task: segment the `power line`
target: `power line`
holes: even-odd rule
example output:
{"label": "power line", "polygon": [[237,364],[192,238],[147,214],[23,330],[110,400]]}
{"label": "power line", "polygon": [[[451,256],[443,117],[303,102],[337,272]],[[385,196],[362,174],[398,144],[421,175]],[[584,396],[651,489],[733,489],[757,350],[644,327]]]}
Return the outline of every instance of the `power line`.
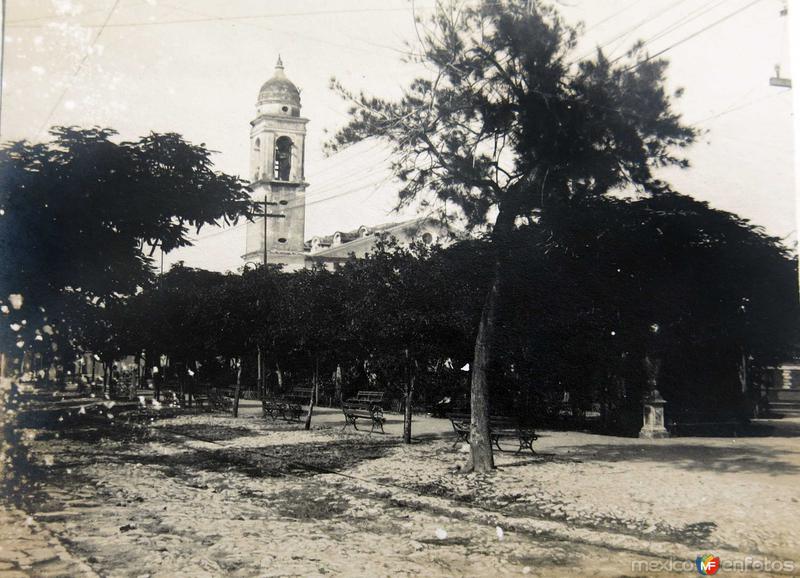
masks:
{"label": "power line", "polygon": [[102,25],[86,50],[86,52],[64,88],[38,131],[37,135],[41,135],[50,121],[53,115],[61,103],[64,97],[70,88],[72,83],[82,69],[87,60],[92,53],[93,49],[109,22],[119,4],[120,0],[115,0]]}
{"label": "power line", "polygon": [[[168,24],[175,22],[203,22],[207,21],[222,22],[228,20],[245,20],[242,24],[260,29],[297,38],[303,38],[307,40],[347,50],[352,50],[358,52],[373,53],[369,50],[335,42],[284,27],[273,29],[254,22],[247,22],[253,17],[247,16],[235,16],[227,17],[189,9],[169,4],[161,4],[166,8],[176,11],[200,16],[200,19],[187,19],[183,21],[174,20],[163,22],[148,22],[147,25]],[[357,9],[307,12],[312,15],[321,14],[347,13],[356,12],[378,12],[401,11],[406,9],[376,9]],[[354,40],[405,54],[413,55],[414,54],[390,46],[374,43],[354,37]],[[256,18],[291,16],[306,14],[307,13],[277,13],[261,16]]]}
{"label": "power line", "polygon": [[695,122],[689,125],[693,127],[699,125],[745,108],[762,101],[771,99],[788,93],[791,90],[782,91],[762,96],[758,98],[749,101],[740,105],[735,105],[720,112]]}
{"label": "power line", "polygon": [[327,192],[334,191],[342,187],[355,183],[363,182],[364,178],[370,176],[376,170],[376,166],[383,166],[391,159],[392,152],[380,159],[376,159],[373,163],[368,164],[357,171],[349,172],[344,179],[337,177],[322,181],[311,182],[311,196],[315,197]]}
{"label": "power line", "polygon": [[[308,197],[305,197],[302,204],[297,201],[290,203],[283,207],[286,210],[302,207],[307,207],[326,202],[368,189],[370,187],[374,187],[368,194],[368,198],[394,177],[391,173],[379,181],[367,183],[361,186],[345,190],[344,191],[308,202]],[[242,222],[222,230],[213,232],[205,235],[199,235],[190,239],[193,242],[215,237],[245,226],[250,222],[246,220]]]}
{"label": "power line", "polygon": [[[350,189],[322,198],[313,200],[309,202],[304,198],[302,203],[295,201],[284,206],[282,210],[288,210],[303,207],[307,207],[326,202],[359,192],[369,188],[373,187],[369,193],[368,198],[394,177],[394,174],[390,174],[379,181],[367,183],[359,187]],[[193,242],[215,237],[246,226],[250,221],[245,221],[222,230],[213,232],[206,235],[200,235],[190,239]]]}
{"label": "power line", "polygon": [[639,4],[643,0],[635,0],[635,1],[627,5],[623,8],[607,17],[593,24],[585,29],[585,33],[603,24],[619,15],[633,7]]}
{"label": "power line", "polygon": [[[99,26],[110,28],[141,27],[148,27],[178,24],[188,24],[210,22],[241,21],[247,25],[268,30],[274,33],[285,34],[345,49],[369,53],[368,49],[355,47],[326,40],[297,31],[283,28],[276,29],[266,28],[255,23],[246,21],[253,19],[327,15],[338,14],[399,12],[407,11],[407,8],[365,8],[274,13],[264,14],[224,16],[205,13],[167,4],[161,4],[166,8],[200,16],[196,18],[189,18],[157,21],[123,22]],[[416,56],[413,52],[355,37],[356,41],[402,54]],[[10,23],[9,26],[16,28],[41,28],[48,24],[20,24]],[[99,25],[95,24],[80,24],[84,27],[91,28]],[[14,22],[26,22],[46,17],[16,21]],[[422,8],[429,9],[433,7],[427,6]]]}
{"label": "power line", "polygon": [[702,28],[696,32],[692,34],[645,58],[637,62],[626,69],[628,71],[635,69],[647,62],[692,39],[726,21],[758,3],[763,0],[755,0]]}
{"label": "power line", "polygon": [[[712,2],[708,2],[703,6],[690,12],[686,15],[680,18],[657,33],[655,37],[649,39],[642,42],[642,46],[646,45],[653,41],[656,38],[669,33],[704,13],[705,13],[704,9]],[[622,41],[618,42],[608,56],[610,58],[623,46],[626,39],[630,36],[630,31]],[[610,61],[613,63],[620,59],[624,56],[625,52],[622,55]],[[728,0],[719,0],[720,4]],[[701,14],[697,14],[699,11]]]}
{"label": "power line", "polygon": [[[14,20],[10,23],[15,24],[22,24],[32,22],[36,22],[52,20],[55,17],[51,14],[48,15],[40,16]],[[92,14],[105,12],[104,8],[93,9],[84,11],[80,11],[80,14],[70,15],[68,14],[60,17],[65,18],[71,16],[77,17],[80,16],[86,16]],[[119,9],[136,7],[136,4],[143,4],[147,0],[139,0],[133,4],[129,4]],[[23,26],[13,26],[16,28],[23,28]]]}
{"label": "power line", "polygon": [[606,47],[610,44],[626,36],[648,23],[653,21],[687,1],[688,0],[679,0],[675,3],[672,3],[665,8],[655,13],[640,21],[633,26],[623,31],[592,50],[587,52],[575,60],[570,64],[573,64],[590,56],[599,49]]}
{"label": "power line", "polygon": [[[686,25],[728,1],[729,0],[719,0],[715,3],[709,2],[683,16],[641,43],[641,46],[646,46],[659,39],[673,32]],[[615,63],[625,56],[623,54],[611,60],[611,63]],[[616,52],[617,48],[611,53]]]}
{"label": "power line", "polygon": [[[380,138],[371,136],[364,139],[358,144],[363,143],[371,140],[372,142],[370,146],[366,150],[358,152],[359,156],[377,149],[383,142]],[[346,155],[344,154],[354,151],[355,144],[334,152],[325,160],[333,158],[338,155]],[[328,172],[331,170],[342,167],[340,165],[332,164],[314,174],[317,176]]]}
{"label": "power line", "polygon": [[[109,25],[101,24],[81,24],[81,26],[89,28],[98,27],[122,28],[126,27],[157,26],[177,24],[186,24],[219,21],[233,21],[257,19],[295,17],[324,16],[338,14],[373,13],[401,12],[408,11],[408,8],[355,8],[351,9],[323,10],[242,15],[225,16],[204,14],[197,18],[176,19],[165,21],[155,21],[123,22]],[[44,24],[31,25],[25,24],[16,24],[16,22],[26,22],[21,20],[8,23],[10,27],[19,28],[40,28],[48,25]],[[203,14],[191,10],[173,6],[166,6],[169,8],[195,14]],[[433,8],[427,5],[426,9]]]}

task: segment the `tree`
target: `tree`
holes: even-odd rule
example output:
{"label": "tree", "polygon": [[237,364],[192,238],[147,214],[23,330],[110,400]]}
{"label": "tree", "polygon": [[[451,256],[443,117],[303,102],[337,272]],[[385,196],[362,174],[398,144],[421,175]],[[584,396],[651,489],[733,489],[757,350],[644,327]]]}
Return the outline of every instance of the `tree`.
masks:
{"label": "tree", "polygon": [[310,429],[312,416],[320,385],[320,367],[333,371],[337,360],[335,353],[339,350],[344,329],[341,284],[340,277],[324,269],[303,269],[290,274],[283,274],[276,306],[275,321],[270,329],[274,337],[272,341],[275,354],[280,355],[285,367],[293,365],[311,379],[312,390],[304,429]]}
{"label": "tree", "polygon": [[12,142],[0,148],[0,253],[4,269],[0,273],[0,297],[21,293],[30,313],[43,308],[52,320],[60,320],[61,333],[67,340],[73,303],[90,304],[100,316],[98,308],[149,285],[153,279],[152,253],[159,247],[166,252],[191,243],[187,235],[190,226],[197,232],[205,225],[222,221],[230,223],[253,212],[246,186],[239,178],[214,171],[210,152],[202,145],[191,145],[176,134],[151,134],[133,142],[114,142],[112,129],[57,127],[51,130],[54,139],[47,143]]}
{"label": "tree", "polygon": [[661,337],[654,352],[663,362],[658,387],[669,402],[666,410],[674,416],[702,405],[709,420],[736,412],[746,416],[755,393],[750,383],[739,383],[738,370],[746,369],[745,377],[757,376],[757,372],[791,356],[797,339],[796,265],[780,242],[735,215],[721,211],[683,195],[668,193],[638,200],[603,198],[565,206],[546,212],[535,226],[522,226],[516,232],[506,279],[507,296],[501,309],[499,339],[503,365],[515,364],[517,383],[508,385],[515,391],[496,389],[492,393],[506,406],[533,410],[568,390],[575,405],[587,410],[592,402],[600,402],[607,427],[632,432],[641,427],[642,361],[651,324],[658,323]]}
{"label": "tree", "polygon": [[471,8],[455,2],[437,8],[429,28],[421,32],[422,50],[419,60],[433,70],[434,77],[414,79],[399,102],[353,94],[334,81],[334,87],[353,103],[351,122],[334,136],[332,149],[374,135],[388,139],[394,146],[393,170],[405,182],[400,194],[401,204],[431,194],[447,208],[455,205],[473,228],[492,221],[491,238],[497,248],[493,283],[488,290],[475,342],[471,388],[471,454],[466,470],[487,471],[493,467],[488,425],[489,406],[487,378],[511,237],[519,219],[535,220],[538,215],[567,200],[588,199],[633,187],[648,193],[663,192],[667,186],[654,177],[652,168],[663,165],[688,165],[673,152],[693,141],[694,130],[681,124],[664,87],[666,63],[635,50],[614,65],[600,51],[591,59],[571,60],[579,32],[565,23],[554,9],[532,0],[486,0]]}
{"label": "tree", "polygon": [[456,283],[447,259],[441,258],[439,249],[420,244],[402,248],[394,238],[378,237],[374,250],[362,259],[350,259],[341,271],[348,287],[344,301],[348,331],[347,347],[356,350],[361,359],[368,362],[385,387],[392,388],[402,394],[404,405],[404,442],[411,443],[413,406],[426,376],[448,358],[455,355],[465,335],[471,334],[472,327],[456,311],[466,304],[457,298],[464,283]]}

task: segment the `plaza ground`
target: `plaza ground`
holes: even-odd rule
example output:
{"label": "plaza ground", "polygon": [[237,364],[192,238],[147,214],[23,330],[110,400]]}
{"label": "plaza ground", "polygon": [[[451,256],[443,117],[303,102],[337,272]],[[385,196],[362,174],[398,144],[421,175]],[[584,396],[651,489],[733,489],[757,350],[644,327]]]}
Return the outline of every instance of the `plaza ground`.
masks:
{"label": "plaza ground", "polygon": [[416,416],[413,445],[401,444],[402,416],[389,413],[385,435],[342,430],[341,411],[324,407],[316,411],[311,432],[298,425],[262,420],[257,404],[244,401],[240,418],[81,397],[74,393],[31,392],[16,418],[28,450],[28,487],[15,505],[9,504],[0,525],[0,571],[23,576],[66,576],[83,575],[147,577],[200,576],[413,576],[562,575],[629,576],[678,573],[700,554],[712,553],[725,560],[795,561],[795,574],[800,565],[800,497],[796,482],[800,464],[800,420],[757,422],[748,437],[645,440],[544,430],[535,446],[538,455],[497,453],[497,472],[465,475],[457,470],[466,457],[447,420]]}

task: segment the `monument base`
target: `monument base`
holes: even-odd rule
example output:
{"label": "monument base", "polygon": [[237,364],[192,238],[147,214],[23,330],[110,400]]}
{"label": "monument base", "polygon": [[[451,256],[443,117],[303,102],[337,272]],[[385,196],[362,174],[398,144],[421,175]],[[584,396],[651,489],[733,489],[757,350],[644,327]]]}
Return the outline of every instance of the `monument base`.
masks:
{"label": "monument base", "polygon": [[671,434],[667,430],[663,428],[659,429],[648,429],[642,428],[639,433],[637,437],[644,439],[661,439],[670,438]]}

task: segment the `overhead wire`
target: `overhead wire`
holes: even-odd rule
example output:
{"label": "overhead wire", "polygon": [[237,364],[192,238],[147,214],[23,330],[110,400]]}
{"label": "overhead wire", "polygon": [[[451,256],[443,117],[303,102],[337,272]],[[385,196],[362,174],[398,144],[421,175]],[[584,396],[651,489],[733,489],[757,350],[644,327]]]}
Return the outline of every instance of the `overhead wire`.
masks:
{"label": "overhead wire", "polygon": [[586,28],[585,32],[592,30],[616,17],[637,5],[641,3],[642,0],[633,0],[635,1],[627,5],[623,8],[607,17],[599,21],[594,23]]}
{"label": "overhead wire", "polygon": [[121,0],[114,0],[114,3],[108,12],[102,25],[86,49],[85,53],[53,106],[38,130],[37,135],[42,135],[51,119],[60,105],[63,99],[71,87],[72,83],[81,71],[84,65],[93,52],[94,47],[106,28],[119,4]]}
{"label": "overhead wire", "polygon": [[627,28],[615,36],[577,58],[569,64],[573,64],[590,56],[598,50],[608,46],[610,44],[626,36],[663,15],[671,11],[675,8],[687,1],[688,0],[678,0],[677,2],[671,3],[665,8],[639,21],[631,27]]}
{"label": "overhead wire", "polygon": [[[175,6],[161,5],[169,8],[199,15],[198,18],[190,18],[155,21],[122,22],[109,25],[85,23],[80,25],[89,28],[99,27],[104,28],[145,27],[178,24],[188,24],[221,21],[243,21],[255,19],[295,17],[325,16],[339,14],[372,13],[379,13],[408,11],[408,8],[364,8],[287,12],[281,12],[227,16],[206,14]],[[47,25],[29,25],[24,23],[35,19],[9,21],[9,26],[16,28],[39,28]],[[49,17],[37,17],[37,19],[43,19]]]}
{"label": "overhead wire", "polygon": [[[391,8],[375,9],[327,10],[308,12],[289,12],[258,15],[217,16],[207,15],[201,18],[166,21],[162,24],[238,20],[246,20],[254,18],[288,17],[292,16],[363,12],[386,12],[404,10]],[[631,70],[704,33],[760,2],[762,0],[754,0],[710,24],[636,63],[627,69]],[[92,49],[106,28],[130,26],[147,26],[161,23],[142,22],[138,23],[111,23],[110,21],[119,4],[119,0],[115,0],[114,4],[109,11],[90,45],[72,76],[73,80],[79,74],[92,52]],[[672,32],[714,9],[726,0],[715,3],[709,3],[683,17],[644,42],[648,44]],[[668,12],[687,0],[681,0],[651,16],[604,43],[601,48]],[[783,93],[777,93],[773,95],[768,95],[722,111],[692,124],[696,126]],[[70,88],[69,83],[62,92],[40,129],[40,134],[55,112]],[[346,191],[313,201],[310,204],[328,201],[346,194],[359,191],[375,183],[368,183],[350,191]],[[639,3],[638,0],[591,26],[597,26],[619,15]],[[337,185],[331,181],[331,189],[326,189],[327,183],[315,189],[314,196],[336,189]],[[227,232],[242,225],[231,227],[196,239],[206,238]],[[268,29],[251,21],[249,24],[258,28]],[[185,9],[167,6],[169,8],[191,12]],[[355,50],[355,47],[336,45]],[[9,27],[14,27],[14,22],[9,22]],[[369,149],[377,148],[378,142]],[[313,38],[318,42],[322,39]],[[621,109],[614,109],[621,113]]]}
{"label": "overhead wire", "polygon": [[[649,45],[657,40],[666,36],[713,10],[719,6],[730,0],[719,0],[716,2],[708,2],[704,5],[690,12],[657,33],[653,36],[642,41],[641,46],[645,46]],[[620,59],[625,55],[621,55],[610,62],[614,63]]]}
{"label": "overhead wire", "polygon": [[690,40],[691,40],[746,10],[764,0],[754,0],[706,26],[659,51],[640,60],[626,69],[628,71],[633,70],[645,63],[653,59],[658,57]]}
{"label": "overhead wire", "polygon": [[[368,198],[394,177],[394,175],[390,174],[374,182],[370,182],[358,187],[352,188],[321,198],[314,198],[309,202],[305,196],[303,202],[293,201],[282,207],[284,211],[302,207],[309,207],[336,199],[359,192],[372,187],[372,189],[368,194]],[[192,238],[189,238],[192,242],[214,237],[240,228],[245,226],[251,221],[245,221],[229,227],[203,235],[198,235]]]}
{"label": "overhead wire", "polygon": [[791,92],[791,89],[787,88],[784,90],[780,91],[757,98],[740,105],[735,105],[727,109],[697,121],[693,122],[690,126],[697,126],[750,106],[757,103],[775,98]]}

